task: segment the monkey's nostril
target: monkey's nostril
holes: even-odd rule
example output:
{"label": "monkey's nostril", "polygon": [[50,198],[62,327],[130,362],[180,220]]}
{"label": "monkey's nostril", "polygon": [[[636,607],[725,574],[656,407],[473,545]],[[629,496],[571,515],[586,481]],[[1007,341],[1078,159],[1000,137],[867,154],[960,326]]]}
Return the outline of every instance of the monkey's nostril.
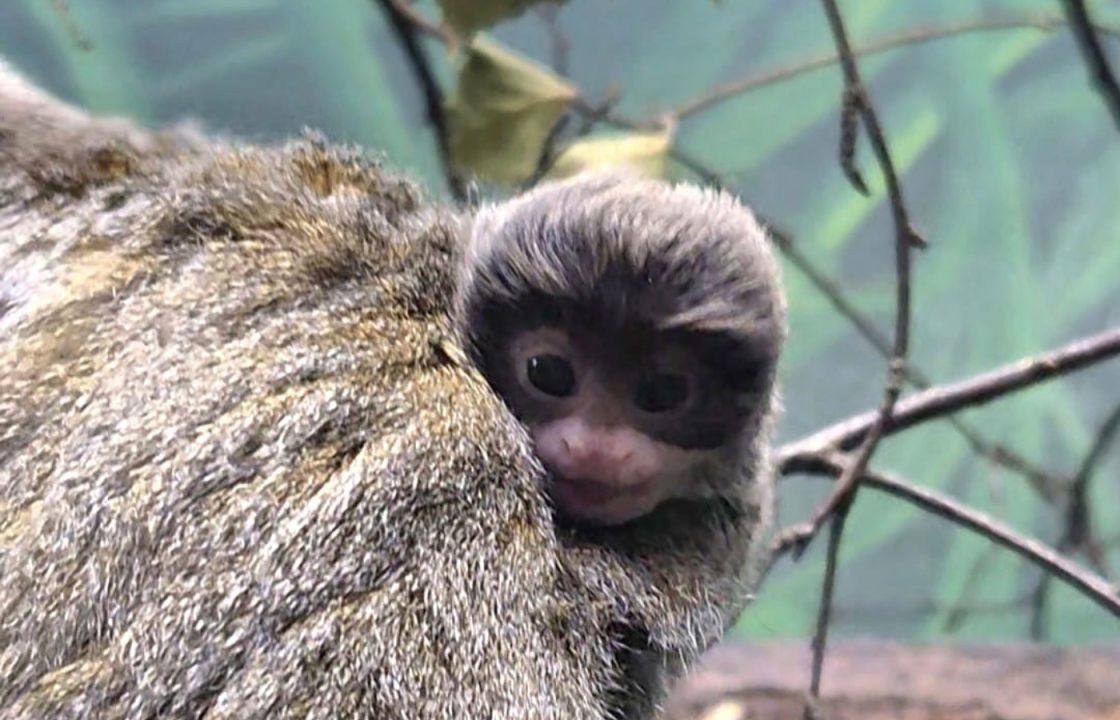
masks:
{"label": "monkey's nostril", "polygon": [[574,460],[579,461],[584,461],[593,450],[593,445],[577,435],[569,435],[562,438],[562,444],[567,455]]}

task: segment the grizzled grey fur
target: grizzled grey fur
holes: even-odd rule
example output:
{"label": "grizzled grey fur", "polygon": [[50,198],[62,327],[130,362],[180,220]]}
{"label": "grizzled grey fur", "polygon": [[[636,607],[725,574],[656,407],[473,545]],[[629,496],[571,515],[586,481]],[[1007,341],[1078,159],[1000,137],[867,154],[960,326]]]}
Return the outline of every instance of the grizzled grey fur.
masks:
{"label": "grizzled grey fur", "polygon": [[[279,147],[245,147],[182,131],[153,133],[68,108],[0,68],[0,718],[565,718],[648,717],[670,678],[720,635],[742,606],[771,502],[767,449],[774,387],[767,380],[757,433],[736,484],[711,500],[667,504],[647,522],[596,534],[561,528],[552,517],[526,433],[457,348],[455,285],[488,252],[486,227],[532,200],[485,212],[466,254],[469,220],[424,200],[413,185],[361,156],[310,138]],[[672,210],[655,216],[681,230],[727,223],[729,241],[740,239],[773,294],[778,291],[760,229],[728,197],[644,185]],[[716,299],[699,316],[752,331],[755,319],[721,318]],[[606,206],[593,220],[629,227]]]}

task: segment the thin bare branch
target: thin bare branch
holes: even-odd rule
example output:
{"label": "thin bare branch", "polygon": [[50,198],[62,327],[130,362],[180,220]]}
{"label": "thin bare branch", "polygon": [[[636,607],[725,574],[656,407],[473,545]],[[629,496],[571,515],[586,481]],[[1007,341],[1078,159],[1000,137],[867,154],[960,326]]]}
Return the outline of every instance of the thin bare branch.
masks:
{"label": "thin bare branch", "polygon": [[[911,251],[913,246],[924,246],[924,242],[911,225],[901,187],[882,127],[860,75],[857,63],[852,53],[842,17],[834,0],[821,0],[840,59],[844,80],[842,112],[852,138],[850,143],[841,142],[841,164],[856,188],[866,192],[867,188],[854,164],[856,114],[861,118],[887,186],[895,228],[896,312],[894,326],[894,341],[882,399],[877,416],[850,464],[843,469],[830,495],[817,509],[809,522],[792,529],[784,538],[794,538],[798,548],[803,550],[826,519],[831,517],[832,521],[822,597],[813,643],[813,658],[810,698],[818,698],[834,590],[838,550],[847,516],[856,499],[860,482],[886,427],[902,389],[904,371],[909,345],[911,305],[910,297]],[[805,708],[806,720],[813,719],[815,703],[809,701]]]}
{"label": "thin bare branch", "polygon": [[1030,604],[1029,635],[1032,640],[1040,642],[1048,638],[1049,634],[1048,612],[1051,575],[1046,572],[1040,572],[1039,577],[1031,596]]}
{"label": "thin bare branch", "polygon": [[[953,629],[959,629],[967,622],[979,616],[1004,615],[1012,611],[1018,611],[1027,607],[1030,601],[1030,595],[1025,593],[1008,599],[985,601],[978,600],[967,604],[956,603],[951,605],[930,599],[909,604],[899,603],[897,598],[889,597],[879,601],[868,601],[838,605],[833,608],[833,620],[856,618],[865,620],[872,619],[880,620],[886,618],[918,622],[934,613],[947,613],[958,612],[961,622]],[[992,551],[998,551],[997,546],[992,546]]]}
{"label": "thin bare branch", "polygon": [[[836,575],[839,557],[839,548],[851,503],[855,496],[850,496],[848,500],[849,506],[833,515],[830,526],[826,559],[825,573],[822,584],[822,591],[819,603],[814,635],[811,641],[812,661],[809,697],[813,699],[819,698],[824,656],[827,646],[827,631],[831,624]],[[814,720],[818,714],[816,703],[810,702],[806,704],[804,715],[805,720]]]}
{"label": "thin bare branch", "polygon": [[945,611],[945,618],[941,630],[946,633],[954,633],[959,630],[970,614],[970,608],[975,607],[970,598],[975,593],[983,579],[989,575],[989,568],[996,558],[996,546],[989,546],[981,553],[971,565],[964,578],[961,589],[956,599]]}
{"label": "thin bare branch", "polygon": [[1120,431],[1120,405],[1117,405],[1102,424],[1092,444],[1070,486],[1070,494],[1066,517],[1065,535],[1063,542],[1073,548],[1081,548],[1092,536],[1092,525],[1088,499],[1088,487],[1095,470]]}
{"label": "thin bare branch", "polygon": [[417,31],[439,41],[446,46],[453,47],[458,44],[459,40],[450,28],[430,19],[423,14],[416,11],[411,2],[400,0],[389,0],[401,17],[414,27]]}
{"label": "thin bare branch", "polygon": [[[856,57],[872,56],[896,49],[969,34],[1030,29],[1045,32],[1052,32],[1066,26],[1065,19],[1058,15],[1043,15],[975,20],[943,26],[917,28],[884,37],[852,50]],[[839,61],[839,53],[829,52],[813,58],[716,86],[697,98],[677,107],[672,113],[680,119],[697,114],[736,97],[827,67]],[[1120,28],[1098,24],[1094,26],[1098,33],[1120,38]]]}
{"label": "thin bare branch", "polygon": [[[890,343],[869,318],[862,314],[846,296],[841,287],[818,268],[801,251],[788,232],[769,220],[761,218],[780,251],[830,303],[837,312],[851,323],[858,333],[882,356],[889,358],[891,353]],[[989,440],[964,420],[956,416],[946,418],[976,454],[999,466],[1022,475],[1041,496],[1049,502],[1054,502],[1058,498],[1062,482],[1054,474],[1044,471],[1010,448]],[[904,378],[911,384],[921,389],[929,388],[932,382],[914,363],[907,363],[903,368]]]}
{"label": "thin bare branch", "polygon": [[443,96],[428,59],[420,43],[419,36],[421,32],[432,34],[444,42],[449,42],[449,37],[416,12],[411,6],[398,0],[376,0],[389,21],[407,57],[423,93],[427,115],[436,137],[437,146],[450,191],[455,199],[461,201],[466,198],[465,184],[455,169],[451,158],[448,129],[443,102]]}
{"label": "thin bare branch", "polygon": [[902,498],[923,509],[969,529],[1018,554],[1074,588],[1113,616],[1120,618],[1120,591],[1105,580],[1035,539],[1022,535],[995,519],[930,489],[916,487],[890,475],[876,473],[866,478],[868,486]]}
{"label": "thin bare branch", "polygon": [[733,185],[725,180],[720,174],[704,165],[702,161],[673,143],[669,149],[668,154],[673,159],[702,179],[705,183],[714,187],[731,189]]}
{"label": "thin bare branch", "polygon": [[862,96],[854,89],[849,87],[844,90],[841,106],[841,127],[839,149],[839,163],[844,174],[854,188],[864,196],[870,196],[870,190],[856,163],[856,153],[858,145],[859,131],[859,120],[862,101]]}
{"label": "thin bare branch", "polygon": [[1084,0],[1063,0],[1066,15],[1090,74],[1094,86],[1106,104],[1116,125],[1120,128],[1120,85],[1105,53]]}
{"label": "thin bare branch", "polygon": [[536,167],[531,175],[522,185],[523,190],[533,187],[541,181],[553,167],[558,156],[557,145],[560,138],[568,126],[571,115],[567,113],[559,119],[550,130],[541,148]]}
{"label": "thin bare branch", "polygon": [[94,46],[91,40],[74,17],[71,10],[68,0],[51,0],[51,5],[54,12],[58,15],[64,26],[66,31],[79,50],[86,52],[92,51]]}
{"label": "thin bare branch", "polygon": [[[801,251],[788,232],[768,220],[764,222],[775,243],[784,256],[821,292],[834,308],[853,325],[859,334],[883,357],[889,358],[891,353],[890,341],[884,336],[869,318],[862,314],[846,296],[840,285],[828,277]],[[916,385],[929,384],[927,380],[911,365],[906,368],[907,377]]]}
{"label": "thin bare branch", "polygon": [[895,254],[896,296],[895,335],[882,402],[868,431],[863,435],[860,447],[851,466],[840,478],[829,497],[820,505],[807,523],[792,529],[798,546],[803,549],[829,517],[840,508],[847,506],[858,487],[858,482],[890,420],[896,402],[902,390],[903,373],[909,345],[910,315],[910,253],[913,246],[924,244],[910,222],[901,187],[880,122],[863,85],[855,59],[852,55],[843,22],[834,0],[822,0],[841,60],[845,85],[845,108],[849,106],[859,113],[887,185],[895,228]]}
{"label": "thin bare branch", "polygon": [[[1023,557],[1041,569],[1066,583],[1112,615],[1120,619],[1120,590],[1100,577],[1041,542],[1018,532],[995,519],[956,500],[931,489],[917,486],[891,474],[875,471],[864,472],[863,484],[902,499],[924,510],[983,536]],[[802,472],[835,477],[844,472],[850,463],[843,453],[825,451],[813,456],[813,463],[804,465]],[[777,548],[779,553],[789,552],[792,545]]]}
{"label": "thin bare branch", "polygon": [[[1001,367],[955,383],[937,386],[914,394],[900,401],[884,431],[888,435],[924,422],[985,403],[1043,382],[1096,364],[1120,354],[1120,326],[1092,336],[1081,338],[1062,347],[1039,355],[1027,357]],[[817,431],[808,437],[784,445],[778,449],[778,462],[783,474],[800,471],[800,458],[826,448],[849,450],[859,444],[873,427],[879,411],[867,411]]]}
{"label": "thin bare branch", "polygon": [[[1120,430],[1120,405],[1117,405],[1103,423],[1070,484],[1066,504],[1064,530],[1058,544],[1059,552],[1081,552],[1098,573],[1110,576],[1104,548],[1093,536],[1092,520],[1088,498],[1088,486],[1095,469]],[[1051,577],[1044,572],[1039,578],[1032,595],[1030,627],[1030,637],[1038,642],[1049,635],[1046,620]]]}
{"label": "thin bare branch", "polygon": [[595,102],[582,95],[575,97],[570,104],[571,109],[584,116],[585,124],[577,134],[584,135],[591,131],[596,123],[603,122],[614,127],[626,129],[654,129],[658,127],[655,122],[640,122],[617,115],[613,111],[620,97],[620,92],[617,86],[612,85],[608,90],[602,100]]}

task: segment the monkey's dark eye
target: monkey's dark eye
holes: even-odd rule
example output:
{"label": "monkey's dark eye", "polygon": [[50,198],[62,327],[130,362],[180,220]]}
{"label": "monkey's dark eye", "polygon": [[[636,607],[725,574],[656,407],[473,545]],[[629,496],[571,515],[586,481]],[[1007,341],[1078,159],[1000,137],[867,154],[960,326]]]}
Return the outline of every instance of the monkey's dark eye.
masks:
{"label": "monkey's dark eye", "polygon": [[655,373],[641,379],[635,389],[633,401],[636,405],[645,412],[653,413],[668,412],[679,408],[687,401],[689,394],[689,384],[686,376],[672,373]]}
{"label": "monkey's dark eye", "polygon": [[527,376],[532,385],[545,394],[556,397],[566,397],[572,395],[576,388],[576,380],[574,371],[570,362],[559,355],[543,354],[529,358],[526,367]]}

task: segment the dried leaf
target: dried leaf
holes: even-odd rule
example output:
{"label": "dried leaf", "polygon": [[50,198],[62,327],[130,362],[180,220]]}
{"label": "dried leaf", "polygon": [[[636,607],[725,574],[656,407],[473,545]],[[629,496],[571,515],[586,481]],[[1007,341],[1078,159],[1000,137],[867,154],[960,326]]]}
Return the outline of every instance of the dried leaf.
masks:
{"label": "dried leaf", "polygon": [[671,141],[671,133],[667,131],[654,132],[639,132],[588,138],[572,143],[560,153],[549,173],[550,178],[566,177],[588,169],[610,167],[628,167],[644,175],[652,177],[664,177],[666,172],[666,161]]}
{"label": "dried leaf", "polygon": [[559,4],[565,0],[439,0],[445,22],[462,34],[468,35],[491,26],[499,22],[519,15],[532,6],[548,2]]}
{"label": "dried leaf", "polygon": [[507,183],[517,183],[530,177],[536,168],[549,132],[563,114],[568,104],[577,94],[574,88],[546,68],[483,37],[477,37],[466,50],[466,56],[459,73],[457,87],[447,106],[451,155],[455,164],[483,179]]}

